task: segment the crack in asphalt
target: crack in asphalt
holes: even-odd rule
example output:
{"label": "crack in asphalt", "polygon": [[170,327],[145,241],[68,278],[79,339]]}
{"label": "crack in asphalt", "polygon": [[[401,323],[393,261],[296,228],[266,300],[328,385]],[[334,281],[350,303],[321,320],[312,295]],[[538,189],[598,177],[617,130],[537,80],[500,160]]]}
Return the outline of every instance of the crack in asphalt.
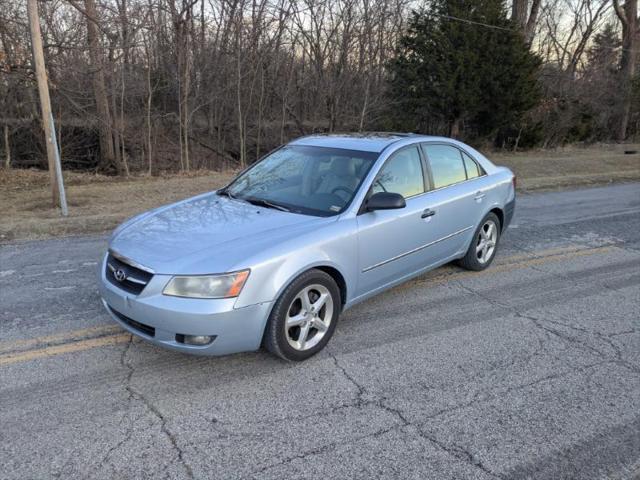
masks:
{"label": "crack in asphalt", "polygon": [[[193,479],[194,475],[191,467],[184,458],[184,453],[178,442],[176,437],[167,426],[167,419],[157,407],[140,392],[130,386],[126,388],[131,392],[135,399],[141,401],[144,405],[160,422],[161,431],[163,432],[170,442],[174,450],[176,451],[178,460],[184,469],[188,477],[189,478]],[[166,470],[169,465],[167,465]]]}
{"label": "crack in asphalt", "polygon": [[[506,479],[504,475],[493,471],[482,462],[471,450],[455,443],[450,444],[442,441],[432,434],[427,434],[423,429],[427,421],[442,415],[471,407],[479,401],[487,401],[498,397],[497,393],[492,395],[480,390],[476,392],[471,400],[439,411],[428,416],[418,423],[414,423],[408,420],[401,410],[388,404],[389,398],[363,401],[363,397],[368,394],[367,389],[356,380],[339,361],[335,354],[328,352],[336,367],[350,383],[357,388],[357,402],[353,406],[374,405],[394,415],[400,420],[400,424],[363,437],[352,439],[347,443],[326,445],[283,461],[273,466],[289,463],[297,458],[304,458],[310,454],[317,455],[338,446],[355,442],[371,436],[378,436],[392,430],[404,427],[414,427],[419,436],[428,441],[461,462],[474,466],[493,478]],[[596,354],[601,360],[585,365],[572,367],[562,372],[556,372],[528,383],[508,388],[500,392],[500,395],[531,387],[541,383],[558,379],[576,372],[590,372],[594,367],[608,363],[621,363],[620,358],[615,361],[599,350],[571,336],[542,324],[543,320],[521,312],[517,309],[483,294],[459,282],[456,283],[464,290],[483,299],[492,305],[513,313],[518,317],[530,321],[548,337],[552,335],[579,348]],[[526,358],[533,358],[545,350],[544,343],[538,336],[539,345],[536,350]],[[600,338],[604,336],[598,332],[582,329],[583,333],[594,334]],[[621,352],[617,349],[611,340],[607,340],[619,357]],[[513,364],[516,360],[512,359],[509,363],[496,367],[503,368]],[[260,473],[273,467],[268,466],[254,474]],[[629,368],[633,365],[621,365]]]}
{"label": "crack in asphalt", "polygon": [[[122,416],[120,422],[123,423],[128,417],[133,396],[128,389],[129,384],[134,371],[126,359],[128,353],[133,343],[133,336],[131,335],[123,350],[120,357],[120,363],[123,368],[127,369],[127,374],[125,378],[125,389],[127,392],[127,407]],[[128,422],[128,427],[122,439],[114,445],[111,446],[92,470],[95,471],[104,467],[112,454],[129,441],[133,433],[135,423],[143,416],[141,415]]]}
{"label": "crack in asphalt", "polygon": [[337,407],[330,410],[329,412],[333,412],[343,408],[362,408],[369,406],[379,408],[395,416],[401,423],[380,429],[368,434],[355,437],[343,442],[332,442],[283,459],[277,462],[270,464],[250,473],[250,476],[254,478],[271,469],[313,456],[322,454],[342,446],[347,446],[368,438],[375,438],[397,429],[410,425],[409,421],[405,417],[401,411],[384,403],[384,399],[375,397],[371,399],[364,399],[368,394],[367,389],[358,382],[354,378],[339,361],[336,355],[332,353],[329,349],[325,349],[327,353],[332,360],[334,365],[347,381],[357,389],[357,393],[355,402]]}
{"label": "crack in asphalt", "polygon": [[[516,311],[516,315],[521,318],[527,319],[533,322],[535,326],[553,335],[567,343],[571,344],[584,351],[588,351],[593,353],[602,359],[618,365],[635,374],[640,374],[640,368],[625,359],[621,349],[609,336],[595,330],[588,329],[569,323],[564,323],[558,320],[537,318],[531,315],[526,315]],[[588,344],[587,339],[583,340],[554,328],[549,327],[542,324],[544,322],[566,328],[577,332],[582,335],[592,336],[601,341],[612,350],[613,357],[602,350]]]}
{"label": "crack in asphalt", "polygon": [[640,329],[631,329],[619,332],[613,332],[606,335],[609,337],[614,337],[627,335],[636,334],[640,333]]}
{"label": "crack in asphalt", "polygon": [[[397,418],[399,423],[359,436],[340,442],[331,442],[263,466],[259,469],[248,474],[255,477],[271,469],[313,456],[319,455],[343,446],[348,446],[368,438],[378,437],[394,430],[410,427],[415,430],[420,437],[457,460],[477,468],[493,478],[504,479],[504,476],[491,470],[469,449],[455,443],[444,442],[431,432],[423,430],[428,420],[472,406],[479,401],[486,401],[497,397],[478,390],[471,400],[436,412],[424,418],[420,422],[412,423],[400,409],[391,405],[391,399],[374,395],[354,377],[340,361],[337,356],[327,349],[328,354],[337,370],[356,390],[355,401],[334,406],[319,415],[323,416],[330,415],[344,409],[351,408],[361,409],[369,406],[382,409]],[[522,312],[506,304],[485,295],[457,281],[460,288],[507,312],[513,312],[517,317],[529,320],[548,337],[553,336],[598,356],[603,361],[552,374],[528,383],[504,390],[502,394],[529,387],[543,382],[557,379],[576,371],[584,371],[597,365],[610,362],[624,362],[621,351],[614,345],[613,339],[588,329],[554,320],[544,320]],[[160,421],[162,432],[166,435],[177,455],[179,461],[190,479],[194,477],[191,467],[186,463],[183,452],[174,434],[169,430],[166,418],[154,404],[139,391],[131,386],[131,382],[135,370],[127,358],[133,343],[132,338],[124,347],[120,360],[122,367],[127,369],[125,385],[129,401],[138,400]],[[574,337],[547,324],[570,329],[584,335],[596,335],[610,346],[616,356],[615,360],[605,360],[609,355]],[[141,415],[131,421],[123,439],[107,451],[100,463],[99,468],[107,463],[111,455],[129,441],[134,430],[134,424],[145,415]],[[275,421],[301,420],[320,416],[316,413],[311,415],[287,417]],[[544,342],[538,337],[539,344],[537,349],[526,357],[532,358],[544,350]],[[509,363],[496,365],[493,369],[501,369],[513,364],[518,359],[510,359]],[[216,418],[211,421],[216,426],[221,426],[225,423]],[[225,431],[228,436],[239,436],[233,432]],[[636,333],[634,329],[630,331],[611,334]],[[123,421],[128,417],[125,413]]]}
{"label": "crack in asphalt", "polygon": [[338,360],[337,356],[328,350],[329,356],[333,359],[334,363],[337,368],[349,382],[353,384],[358,390],[357,402],[355,406],[360,407],[367,405],[372,405],[388,412],[397,417],[400,421],[402,426],[406,426],[411,425],[409,421],[400,410],[385,403],[389,398],[382,398],[374,396],[369,400],[363,400],[364,396],[368,394],[367,389],[358,382],[355,379]]}
{"label": "crack in asphalt", "polygon": [[[128,407],[123,416],[122,421],[126,419],[132,403],[135,400],[141,402],[145,409],[159,420],[162,433],[166,436],[177,455],[177,459],[184,469],[189,479],[193,479],[194,475],[191,467],[184,458],[184,453],[178,442],[176,437],[167,426],[167,419],[157,407],[141,392],[133,388],[131,384],[135,369],[127,357],[130,350],[134,342],[133,335],[130,340],[126,345],[120,357],[120,363],[127,371],[124,387],[128,395]],[[114,446],[110,447],[99,463],[97,468],[102,468],[107,462],[110,456],[127,442],[131,439],[136,422],[146,415],[142,414],[130,421],[126,432],[124,438]],[[165,465],[165,471],[169,468],[170,464]]]}
{"label": "crack in asphalt", "polygon": [[[420,437],[432,443],[442,450],[463,462],[471,465],[481,470],[485,473],[495,478],[503,479],[504,477],[499,474],[492,471],[487,467],[470,451],[457,444],[448,445],[434,437],[428,435],[423,431],[421,427],[425,423],[416,424],[412,423],[404,414],[401,409],[392,406],[387,403],[388,398],[381,398],[370,403],[390,413],[399,419],[400,424],[388,429],[383,430],[368,436],[378,436],[394,429],[406,427],[414,427]],[[335,365],[342,373],[358,390],[360,398],[367,393],[366,388],[359,383],[355,379],[338,360],[337,356],[329,351],[330,356],[333,360]],[[471,405],[477,401],[480,394],[477,391],[473,398],[467,405]],[[357,438],[355,441],[362,440]]]}
{"label": "crack in asphalt", "polygon": [[[573,324],[568,319],[561,317],[564,320],[569,323],[564,323],[557,320],[547,320],[548,323],[552,323],[560,326],[574,330],[586,335],[594,335],[601,341],[611,348],[615,357],[614,363],[619,365],[636,374],[640,374],[640,367],[637,366],[625,359],[621,348],[612,339],[613,336],[619,336],[623,334],[636,333],[635,329],[630,332],[622,332],[611,334],[604,334],[596,330],[587,329]],[[604,353],[603,357],[607,357]]]}
{"label": "crack in asphalt", "polygon": [[277,462],[266,465],[259,469],[249,473],[250,478],[260,478],[260,474],[280,466],[287,465],[297,460],[301,460],[331,451],[342,446],[348,446],[359,441],[369,438],[375,438],[404,426],[405,425],[393,425],[362,436],[355,437],[343,442],[332,442],[283,459]]}
{"label": "crack in asphalt", "polygon": [[[532,322],[535,327],[549,335],[553,335],[565,343],[575,346],[583,351],[592,353],[602,359],[609,359],[620,366],[636,374],[640,374],[640,368],[625,359],[620,348],[606,335],[597,331],[580,327],[572,323],[567,319],[561,318],[570,323],[564,323],[560,321],[551,319],[543,319],[527,314],[512,306],[497,300],[457,281],[456,283],[461,289],[478,297],[484,300],[490,304],[513,313],[518,317]],[[602,341],[613,350],[614,359],[600,349],[596,348],[577,336],[572,336],[555,328],[542,324],[545,323],[570,329],[580,333],[580,334],[593,336]],[[571,281],[575,284],[578,284],[569,277],[559,274],[560,278]],[[543,273],[550,274],[551,272],[542,271]]]}
{"label": "crack in asphalt", "polygon": [[[184,453],[178,442],[176,437],[167,426],[167,420],[166,418],[155,405],[140,392],[129,386],[128,389],[136,399],[142,402],[145,406],[161,423],[161,430],[169,440],[174,450],[176,451],[178,460],[184,469],[189,479],[193,479],[194,475],[191,467],[184,458]],[[165,468],[165,472],[169,465],[169,463]]]}
{"label": "crack in asphalt", "polygon": [[365,387],[361,386],[347,371],[346,368],[341,365],[337,357],[332,351],[325,347],[326,352],[333,361],[336,367],[348,381],[356,387],[358,391],[357,399],[361,400],[366,393],[367,393]]}
{"label": "crack in asphalt", "polygon": [[454,443],[450,445],[439,440],[434,436],[429,435],[418,426],[414,425],[420,437],[430,442],[446,453],[463,462],[471,465],[479,469],[491,477],[505,480],[506,477],[489,469],[486,465],[469,450],[460,445]]}

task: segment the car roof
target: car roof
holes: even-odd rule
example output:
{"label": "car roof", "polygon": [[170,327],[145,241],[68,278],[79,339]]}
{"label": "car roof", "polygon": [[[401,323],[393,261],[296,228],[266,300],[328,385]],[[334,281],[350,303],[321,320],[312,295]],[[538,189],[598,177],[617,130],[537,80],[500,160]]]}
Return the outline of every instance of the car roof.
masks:
{"label": "car roof", "polygon": [[396,142],[407,138],[426,139],[440,138],[416,134],[408,133],[378,132],[365,132],[361,133],[331,134],[317,134],[299,138],[290,142],[290,145],[297,145],[327,147],[338,148],[379,153],[388,146]]}

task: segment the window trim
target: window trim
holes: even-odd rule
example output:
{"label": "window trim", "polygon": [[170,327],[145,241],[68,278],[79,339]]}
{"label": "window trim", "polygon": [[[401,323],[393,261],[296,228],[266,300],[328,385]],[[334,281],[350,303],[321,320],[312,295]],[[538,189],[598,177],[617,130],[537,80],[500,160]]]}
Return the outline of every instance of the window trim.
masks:
{"label": "window trim", "polygon": [[[412,199],[471,181],[488,176],[488,174],[479,162],[466,150],[454,144],[442,141],[419,141],[402,147],[392,153],[379,170],[371,184],[356,214],[357,216],[366,213],[365,206],[367,201],[371,194],[371,189],[378,174],[395,153],[409,147],[418,147],[423,167],[423,176],[426,184],[424,192],[410,197]],[[433,180],[431,166],[425,148],[423,148],[428,145],[443,145],[452,147],[468,155],[476,164],[482,173],[480,176],[469,179],[469,177],[460,182],[437,188],[433,188]],[[464,161],[461,155],[461,159],[464,166]],[[468,176],[465,168],[465,176]]]}
{"label": "window trim", "polygon": [[[458,149],[461,155],[467,178],[467,180],[472,180],[480,177],[486,175],[486,173],[479,163],[471,156],[463,150],[462,149]],[[476,166],[476,168],[479,173],[480,174],[475,177],[469,178],[469,172],[468,172],[466,163],[465,158],[465,154]],[[481,175],[480,172],[484,172]]]}
{"label": "window trim", "polygon": [[365,206],[372,193],[372,189],[378,177],[389,161],[391,161],[396,155],[404,150],[412,148],[416,149],[418,153],[420,162],[423,180],[423,192],[404,198],[407,200],[415,198],[429,192],[431,185],[431,178],[427,174],[427,165],[426,158],[419,143],[412,143],[402,147],[395,151],[387,158],[379,169],[370,185],[364,198],[358,210],[357,215],[367,213]]}
{"label": "window trim", "polygon": [[432,190],[434,185],[428,160],[426,155],[421,145],[422,144],[411,144],[415,145],[418,150],[421,160],[423,175],[424,190],[423,194],[428,192]]}
{"label": "window trim", "polygon": [[[464,149],[456,145],[450,143],[439,141],[435,141],[433,142],[421,142],[420,146],[426,160],[428,166],[431,184],[432,186],[435,185],[433,181],[433,177],[430,160],[425,147],[432,145],[441,145],[451,147],[458,150],[463,166],[465,173],[465,180],[464,180],[430,190],[426,193],[438,191],[447,188],[484,177],[488,175],[485,170],[477,161],[477,160]],[[478,167],[482,174],[476,177],[468,178],[466,167],[462,153],[465,153]]]}

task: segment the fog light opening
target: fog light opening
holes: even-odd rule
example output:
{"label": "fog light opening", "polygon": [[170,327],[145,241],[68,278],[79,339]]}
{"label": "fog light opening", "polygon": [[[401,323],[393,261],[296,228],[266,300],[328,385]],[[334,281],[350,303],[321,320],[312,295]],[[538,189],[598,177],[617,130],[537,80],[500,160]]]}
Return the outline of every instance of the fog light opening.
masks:
{"label": "fog light opening", "polygon": [[183,343],[189,345],[200,346],[204,346],[210,344],[215,338],[215,336],[201,335],[190,335],[176,334],[176,342]]}

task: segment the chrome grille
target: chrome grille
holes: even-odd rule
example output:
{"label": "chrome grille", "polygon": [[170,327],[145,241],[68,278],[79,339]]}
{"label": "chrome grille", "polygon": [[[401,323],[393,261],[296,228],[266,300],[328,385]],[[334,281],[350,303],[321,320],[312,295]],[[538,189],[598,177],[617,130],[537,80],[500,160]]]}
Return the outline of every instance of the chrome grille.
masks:
{"label": "chrome grille", "polygon": [[116,257],[110,252],[107,258],[105,275],[109,282],[127,292],[137,295],[142,292],[153,276],[153,274],[130,264]]}

